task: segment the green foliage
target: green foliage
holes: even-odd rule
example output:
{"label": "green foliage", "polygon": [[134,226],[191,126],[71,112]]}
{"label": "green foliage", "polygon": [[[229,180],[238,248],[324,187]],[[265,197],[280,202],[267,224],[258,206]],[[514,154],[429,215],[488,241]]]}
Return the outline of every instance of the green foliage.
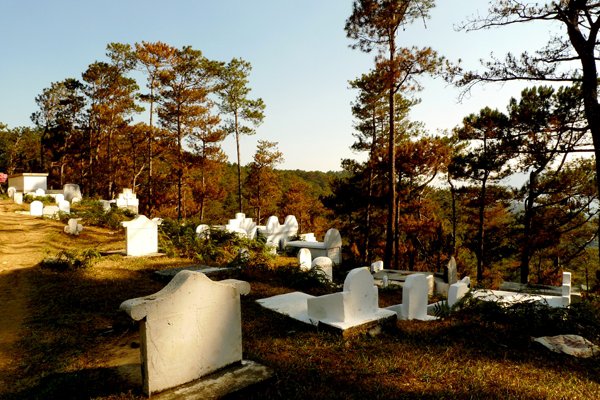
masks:
{"label": "green foliage", "polygon": [[165,219],[159,227],[159,245],[168,255],[192,258],[204,263],[232,267],[252,267],[258,265],[268,266],[272,264],[273,256],[269,254],[264,241],[241,238],[236,234],[220,229],[210,229],[209,233],[200,237],[196,235],[197,222],[192,220],[180,222],[172,219]]}
{"label": "green foliage", "polygon": [[56,203],[55,199],[51,196],[47,195],[43,196],[38,196],[34,194],[28,193],[30,194],[25,194],[23,197],[23,202],[26,203],[30,203],[37,200],[37,201],[41,201],[44,205],[53,205]]}
{"label": "green foliage", "polygon": [[63,218],[67,220],[70,218],[81,218],[82,224],[102,227],[116,230],[121,229],[121,222],[130,220],[135,217],[135,214],[129,210],[113,207],[108,211],[105,212],[100,202],[95,200],[83,200],[83,201],[72,206],[71,213],[67,215]]}
{"label": "green foliage", "polygon": [[503,305],[496,302],[479,300],[467,294],[456,308],[460,318],[477,322],[490,329],[501,328],[506,329],[518,337],[541,336],[550,336],[562,334],[577,334],[583,336],[592,341],[600,339],[600,298],[587,298],[578,303],[574,303],[567,308],[553,308],[543,303],[532,301],[526,301],[508,305]]}
{"label": "green foliage", "polygon": [[62,250],[54,257],[45,258],[40,264],[42,268],[63,272],[68,271],[74,271],[92,266],[100,256],[100,253],[94,249],[87,249],[80,252],[75,250]]}

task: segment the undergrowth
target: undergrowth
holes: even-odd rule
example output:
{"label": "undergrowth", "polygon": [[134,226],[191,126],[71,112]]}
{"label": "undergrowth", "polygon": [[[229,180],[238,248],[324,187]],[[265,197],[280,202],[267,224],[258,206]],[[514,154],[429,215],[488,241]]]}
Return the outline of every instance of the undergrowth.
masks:
{"label": "undergrowth", "polygon": [[45,258],[40,264],[42,268],[58,271],[71,271],[91,267],[100,257],[100,253],[94,249],[87,249],[82,251],[72,250],[61,250],[56,256]]}

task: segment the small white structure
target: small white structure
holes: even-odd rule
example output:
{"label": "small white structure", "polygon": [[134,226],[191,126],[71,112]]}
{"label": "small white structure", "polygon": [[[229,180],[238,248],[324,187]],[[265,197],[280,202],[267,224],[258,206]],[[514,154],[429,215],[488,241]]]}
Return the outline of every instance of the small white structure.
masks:
{"label": "small white structure", "polygon": [[77,236],[82,232],[83,228],[83,226],[79,223],[79,219],[78,219],[73,218],[69,219],[68,223],[64,228],[64,232],[68,234]]}
{"label": "small white structure", "polygon": [[46,193],[45,189],[39,188],[35,190],[35,196],[37,196],[42,197],[46,195]]}
{"label": "small white structure", "polygon": [[469,286],[470,286],[470,277],[465,277],[460,281],[453,284],[449,286],[447,302],[449,307],[453,307],[459,300],[463,298],[466,293],[470,290]]}
{"label": "small white structure", "polygon": [[342,331],[381,320],[396,317],[395,311],[378,308],[378,290],[368,268],[358,268],[350,271],[345,280],[342,292],[316,297],[300,292],[294,292],[262,299],[256,301],[263,306],[289,316],[300,321],[314,325],[324,324],[338,329]]}
{"label": "small white structure", "polygon": [[30,215],[33,216],[42,216],[43,214],[43,209],[44,207],[42,202],[37,200],[34,201],[30,203]]}
{"label": "small white structure", "polygon": [[72,203],[74,199],[77,198],[81,201],[82,195],[79,185],[75,184],[65,184],[63,187],[63,193],[64,199]]}
{"label": "small white structure", "polygon": [[226,231],[239,234],[242,237],[247,238],[252,240],[256,237],[257,227],[256,223],[250,218],[246,218],[245,213],[236,213],[234,219],[230,219],[225,227],[224,227]]}
{"label": "small white structure", "polygon": [[158,226],[161,221],[159,218],[149,219],[143,215],[139,215],[130,221],[125,221],[121,223],[126,229],[126,252],[128,256],[142,256],[157,253],[158,251]]}
{"label": "small white structure", "polygon": [[222,368],[242,361],[242,341],[240,300],[238,289],[231,285],[212,281],[202,273],[184,270],[180,272],[160,291],[150,296],[132,299],[123,302],[120,307],[140,324],[143,389],[147,395],[193,381]]}
{"label": "small white structure", "polygon": [[505,305],[507,306],[521,302],[538,302],[554,308],[560,308],[569,306],[571,303],[571,272],[563,272],[563,282],[560,288],[560,295],[534,294],[519,292],[514,292],[498,290],[489,290],[481,289],[472,291],[473,297],[485,301],[494,301],[501,305]]}
{"label": "small white structure", "polygon": [[23,193],[21,192],[15,192],[13,196],[13,200],[15,204],[23,204]]}
{"label": "small white structure", "polygon": [[14,194],[17,192],[16,188],[11,186],[12,187],[8,187],[7,192],[8,197],[12,199],[14,198]]}
{"label": "small white structure", "polygon": [[58,207],[60,211],[66,213],[70,213],[70,205],[69,201],[65,200],[61,200],[56,203],[58,203]]}
{"label": "small white structure", "polygon": [[196,236],[199,238],[208,238],[210,235],[210,227],[206,224],[201,224],[197,226],[196,231]]}
{"label": "small white structure", "polygon": [[298,262],[301,270],[304,271],[308,271],[311,269],[312,265],[312,259],[310,250],[306,249],[307,248],[304,248],[300,249],[297,256],[298,258]]}
{"label": "small white structure", "polygon": [[312,262],[311,266],[313,269],[317,269],[323,272],[327,278],[331,283],[333,280],[333,263],[331,259],[327,257],[316,257]]}
{"label": "small white structure", "polygon": [[277,216],[270,216],[267,221],[266,225],[257,227],[258,233],[266,238],[266,243],[272,245],[279,247],[290,238],[296,236],[298,232],[298,223],[295,216],[291,215],[287,215],[282,226]]}
{"label": "small white structure", "polygon": [[99,202],[102,208],[105,213],[109,212],[111,209],[111,201],[109,200],[99,200]]}
{"label": "small white structure", "polygon": [[119,194],[116,200],[116,204],[118,208],[127,209],[137,214],[139,209],[139,199],[137,199],[136,195],[131,189],[125,188],[122,193]]}
{"label": "small white structure", "polygon": [[44,216],[50,218],[54,218],[58,219],[58,214],[60,210],[58,206],[52,205],[48,206],[44,206],[42,211],[43,215]]}
{"label": "small white structure", "polygon": [[329,257],[333,262],[335,266],[341,264],[341,253],[342,241],[340,233],[337,229],[331,228],[326,233],[323,242],[301,241],[290,241],[285,244],[286,247],[297,248],[306,248],[310,250],[313,258],[324,256]]}
{"label": "small white structure", "polygon": [[383,270],[384,269],[384,265],[383,261],[379,260],[374,262],[371,265],[371,271],[372,273],[376,273]]}
{"label": "small white structure", "polygon": [[396,311],[399,319],[408,320],[415,319],[425,321],[437,319],[436,317],[427,315],[428,299],[430,280],[425,274],[414,274],[407,277],[403,285],[402,304],[387,307],[388,310]]}
{"label": "small white structure", "polygon": [[65,200],[64,195],[62,194],[56,194],[53,196],[56,204],[58,205],[60,202]]}
{"label": "small white structure", "polygon": [[22,173],[18,174],[13,174],[8,177],[8,187],[14,187],[16,191],[26,193],[33,193],[38,189],[47,190],[47,179],[48,173]]}

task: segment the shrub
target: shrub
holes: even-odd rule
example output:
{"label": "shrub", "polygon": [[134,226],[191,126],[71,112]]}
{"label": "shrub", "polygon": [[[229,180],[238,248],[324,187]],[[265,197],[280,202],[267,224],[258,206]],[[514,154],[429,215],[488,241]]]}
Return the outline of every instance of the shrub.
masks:
{"label": "shrub", "polygon": [[61,251],[54,257],[45,258],[41,263],[41,267],[57,271],[72,271],[89,267],[95,263],[100,256],[99,252],[94,249],[86,249],[81,252],[65,250]]}

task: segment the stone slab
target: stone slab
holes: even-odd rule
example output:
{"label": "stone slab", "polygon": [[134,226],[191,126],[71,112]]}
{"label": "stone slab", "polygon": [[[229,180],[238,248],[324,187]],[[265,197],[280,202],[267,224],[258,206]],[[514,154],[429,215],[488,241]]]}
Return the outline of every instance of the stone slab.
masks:
{"label": "stone slab", "polygon": [[317,321],[313,321],[308,317],[307,308],[307,299],[316,297],[302,292],[293,292],[290,293],[279,295],[257,300],[257,302],[266,308],[271,310],[288,316],[299,321],[309,324],[316,325]]}
{"label": "stone slab", "polygon": [[273,372],[270,368],[249,360],[243,360],[240,364],[233,365],[190,383],[152,395],[152,399],[161,400],[186,400],[209,399],[219,399],[226,395],[240,390],[252,385],[265,381],[273,376]]}

